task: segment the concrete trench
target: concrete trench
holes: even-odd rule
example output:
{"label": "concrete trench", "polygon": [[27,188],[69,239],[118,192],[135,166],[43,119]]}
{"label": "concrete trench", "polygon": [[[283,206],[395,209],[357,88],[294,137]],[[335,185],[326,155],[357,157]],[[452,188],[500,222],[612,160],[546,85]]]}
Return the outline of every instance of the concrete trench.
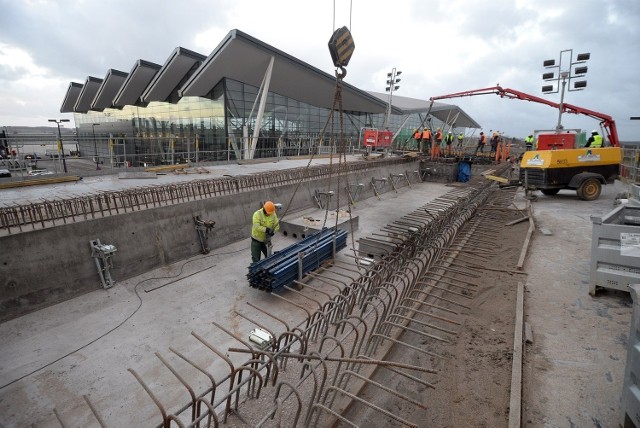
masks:
{"label": "concrete trench", "polygon": [[178,198],[176,203],[147,208],[140,205],[127,210],[121,208],[117,215],[101,213],[74,217],[63,221],[26,224],[17,230],[16,226],[0,229],[0,265],[2,272],[0,283],[0,322],[102,287],[89,242],[96,239],[115,246],[117,250],[113,257],[112,276],[117,282],[198,254],[200,249],[193,217],[216,220],[216,225],[209,238],[211,250],[249,237],[250,217],[261,201],[269,199],[282,202],[286,213],[291,213],[315,206],[314,195],[317,190],[326,191],[333,190],[342,200],[331,200],[331,208],[348,203],[346,186],[358,183],[364,184],[358,196],[362,199],[375,196],[372,179],[386,179],[386,183],[378,184],[377,191],[383,193],[392,191],[391,176],[402,174],[407,178],[396,182],[395,186],[402,187],[419,181],[417,161],[395,159],[391,162],[365,165],[348,174],[349,183],[344,182],[346,175],[333,176],[332,189],[327,188],[327,176],[319,173],[317,178],[280,185],[278,179],[272,183],[266,182],[256,189],[238,189],[232,193],[213,197],[195,197],[190,200]]}
{"label": "concrete trench", "polygon": [[[216,380],[217,388],[196,392],[196,399],[189,400],[176,412],[177,400],[171,405],[172,411],[159,406],[159,414],[166,425],[195,426],[208,419],[213,426],[218,418],[230,425],[245,426],[250,419],[252,425],[269,426],[276,421],[295,425],[318,426],[333,422],[351,424],[340,415],[358,401],[356,390],[368,384],[368,376],[378,367],[412,372],[409,378],[417,378],[416,373],[426,376],[418,380],[428,387],[431,371],[408,365],[395,367],[383,357],[394,346],[404,346],[395,339],[398,327],[408,323],[401,318],[419,312],[445,310],[448,303],[441,307],[443,291],[419,282],[460,228],[472,217],[476,207],[487,197],[487,183],[464,190],[456,190],[429,203],[394,226],[393,235],[406,238],[391,253],[369,266],[360,265],[353,256],[341,254],[333,264],[306,278],[297,293],[312,292],[304,299],[318,299],[318,292],[313,283],[331,283],[338,291],[298,325],[285,327],[282,332],[273,331],[274,347],[264,352],[254,348],[221,324],[215,324],[218,330],[233,337],[245,351],[232,351],[252,354],[245,364],[232,366],[228,376]],[[218,196],[212,203],[224,208],[213,208],[205,201],[186,202],[170,207],[164,215],[161,208],[136,211],[116,216],[84,221],[12,235],[14,240],[32,233],[42,239],[65,239],[65,229],[77,239],[76,246],[84,245],[96,230],[94,222],[120,229],[124,241],[139,222],[154,223],[153,228],[136,233],[149,239],[148,265],[141,269],[143,258],[124,266],[115,265],[114,276],[138,274],[136,269],[145,270],[154,262],[171,263],[191,256],[199,251],[192,220],[193,211],[205,218],[215,218],[223,227],[215,245],[220,246],[246,237],[247,217],[253,212],[256,198],[279,200],[295,192],[290,204],[292,212],[312,206],[314,190],[323,189],[318,180],[278,188],[253,190],[239,195]],[[409,181],[396,183],[402,188],[419,179],[408,172],[417,165],[412,162],[355,176],[357,182],[404,173]],[[152,397],[154,380],[150,380],[130,369],[147,394]],[[164,248],[175,237],[188,249],[176,257],[174,248]],[[397,422],[412,424],[398,415],[388,414],[373,405],[372,409]],[[208,342],[206,347],[223,360],[227,349],[218,349]],[[96,421],[102,418],[89,399],[84,397]],[[178,214],[187,218],[173,228],[167,226]],[[362,199],[377,196],[370,186],[361,195]],[[449,182],[452,167],[438,179]],[[95,265],[91,264],[86,276],[96,277]],[[344,191],[341,203],[336,197],[334,209],[348,200]],[[194,334],[194,338],[202,343],[207,340]],[[257,326],[262,325],[252,317],[248,317]],[[120,224],[114,223],[118,218],[127,220]],[[100,237],[103,242],[119,242]],[[437,358],[426,353],[428,361]],[[171,350],[187,362],[188,358]],[[389,183],[386,191],[395,191]],[[393,315],[395,322],[387,321]],[[285,300],[285,305],[295,305]]]}
{"label": "concrete trench", "polygon": [[[155,400],[165,425],[180,420],[180,426],[219,426],[344,426],[367,426],[367,420],[355,422],[342,416],[355,405],[364,406],[391,425],[418,426],[420,422],[406,419],[403,414],[361,398],[360,391],[367,386],[376,385],[380,394],[388,394],[411,405],[424,408],[424,404],[392,388],[376,383],[370,379],[376,370],[389,369],[427,388],[433,388],[431,381],[443,356],[430,352],[428,346],[415,346],[398,339],[406,331],[422,334],[425,339],[447,341],[453,337],[450,318],[466,305],[459,301],[472,295],[472,288],[461,285],[448,286],[438,283],[443,271],[450,269],[451,256],[448,252],[461,230],[473,217],[477,208],[485,202],[492,192],[490,182],[477,182],[474,186],[455,190],[431,201],[421,208],[404,217],[406,240],[367,267],[361,266],[359,258],[343,254],[318,274],[311,275],[298,285],[302,294],[312,289],[314,282],[334,283],[339,292],[323,303],[318,302],[319,309],[294,326],[286,326],[281,333],[271,332],[274,341],[266,348],[258,349],[217,323],[215,327],[238,340],[238,346],[227,349],[218,349],[210,343],[205,345],[223,360],[230,353],[247,354],[247,362],[239,366],[227,361],[230,370],[227,376],[217,380],[217,387],[204,390],[173,413]],[[412,365],[385,360],[385,356],[395,346],[418,354],[422,364]],[[430,317],[426,332],[408,326],[418,315]],[[154,396],[149,385],[153,380],[135,376],[152,400]],[[296,305],[283,297],[273,294],[288,304]],[[463,239],[469,239],[471,229]],[[207,408],[199,404],[207,401]]]}

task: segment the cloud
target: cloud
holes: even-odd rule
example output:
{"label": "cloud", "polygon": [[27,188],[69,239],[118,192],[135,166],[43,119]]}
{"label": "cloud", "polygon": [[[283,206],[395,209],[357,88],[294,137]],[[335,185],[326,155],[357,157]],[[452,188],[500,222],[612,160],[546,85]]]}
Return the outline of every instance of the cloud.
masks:
{"label": "cloud", "polygon": [[[568,102],[612,115],[616,119],[622,138],[640,140],[640,124],[628,120],[639,113],[636,100],[640,97],[640,83],[636,76],[640,63],[640,3],[636,0],[495,0],[491,3],[456,0],[397,0],[392,3],[380,0],[320,0],[304,3],[292,0],[192,0],[176,3],[168,0],[38,1],[0,0],[3,11],[3,25],[0,29],[0,59],[1,98],[0,122],[9,124],[24,113],[23,120],[57,116],[69,82],[84,82],[87,76],[104,77],[108,69],[113,68],[128,72],[138,58],[163,64],[174,48],[181,46],[208,56],[231,29],[237,28],[328,73],[334,72],[326,44],[334,28],[345,25],[351,28],[357,47],[348,69],[347,81],[361,89],[384,92],[386,73],[394,67],[404,72],[398,95],[427,99],[431,96],[500,84],[540,96],[542,60],[559,57],[560,51],[573,47],[574,52],[591,52],[586,91],[567,93]],[[554,128],[558,112],[546,106],[488,96],[452,100],[485,127],[502,129],[516,136],[523,136],[533,129]],[[598,123],[589,117],[567,117],[567,123],[590,130]],[[558,94],[543,96],[557,103]]]}

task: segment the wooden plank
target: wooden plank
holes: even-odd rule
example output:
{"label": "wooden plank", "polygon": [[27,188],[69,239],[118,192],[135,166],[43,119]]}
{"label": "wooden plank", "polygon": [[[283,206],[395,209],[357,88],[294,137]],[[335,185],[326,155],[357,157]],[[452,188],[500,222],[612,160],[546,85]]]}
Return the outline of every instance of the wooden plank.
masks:
{"label": "wooden plank", "polygon": [[487,175],[486,173],[485,178],[490,180],[495,181],[502,183],[506,183],[504,184],[511,182],[506,178],[488,174]]}
{"label": "wooden plank", "polygon": [[513,349],[512,372],[508,428],[521,428],[522,385],[522,369],[523,347],[523,330],[524,308],[524,282],[518,282],[515,327]]}
{"label": "wooden plank", "polygon": [[529,216],[525,216],[525,217],[520,218],[509,222],[504,225],[509,226],[514,225],[527,220],[529,219]]}
{"label": "wooden plank", "polygon": [[523,245],[517,267],[518,270],[522,270],[524,265],[525,260],[529,244],[533,233],[535,229],[535,224],[533,218],[533,210],[530,201],[527,201],[527,208],[529,221],[530,225],[527,234],[527,236]]}
{"label": "wooden plank", "polygon": [[529,344],[533,343],[533,334],[531,325],[529,323],[525,322],[525,331],[524,335],[525,339],[525,342]]}
{"label": "wooden plank", "polygon": [[191,166],[188,164],[178,164],[176,165],[169,165],[163,166],[149,167],[144,169],[145,172],[150,172],[169,171],[173,171],[186,168],[188,168]]}

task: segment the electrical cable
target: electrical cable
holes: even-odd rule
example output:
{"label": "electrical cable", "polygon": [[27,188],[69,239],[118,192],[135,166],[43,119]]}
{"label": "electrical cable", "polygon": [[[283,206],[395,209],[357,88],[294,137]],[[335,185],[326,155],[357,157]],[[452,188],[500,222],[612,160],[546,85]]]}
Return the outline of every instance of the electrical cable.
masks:
{"label": "electrical cable", "polygon": [[[5,384],[0,387],[1,390],[48,367],[85,348],[93,344],[99,340],[105,337],[123,325],[139,311],[143,303],[143,301],[138,291],[138,287],[145,282],[152,280],[175,278],[181,274],[185,266],[189,263],[202,260],[214,256],[219,256],[237,253],[242,251],[246,251],[246,247],[242,249],[223,253],[210,254],[196,259],[188,260],[182,264],[180,271],[177,275],[169,276],[148,278],[140,281],[134,286],[134,291],[139,301],[138,305],[135,310],[122,321],[114,327],[87,343],[50,362]],[[195,273],[197,273],[205,270],[209,268],[205,268]],[[152,291],[156,288],[149,290]]]}

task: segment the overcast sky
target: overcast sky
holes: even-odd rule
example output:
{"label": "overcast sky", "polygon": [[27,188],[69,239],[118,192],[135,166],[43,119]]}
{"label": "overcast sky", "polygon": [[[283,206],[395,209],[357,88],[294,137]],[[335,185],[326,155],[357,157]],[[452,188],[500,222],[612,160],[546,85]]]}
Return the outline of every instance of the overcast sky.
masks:
{"label": "overcast sky", "polygon": [[[423,99],[443,94],[499,85],[560,102],[560,94],[541,95],[543,60],[560,58],[562,50],[573,49],[574,54],[590,52],[587,90],[566,93],[565,102],[614,116],[621,141],[640,141],[640,120],[631,121],[630,116],[640,116],[640,0],[393,0],[335,0],[335,19],[333,0],[59,0],[0,0],[3,18],[0,28],[0,126],[48,126],[48,118],[73,118],[72,114],[58,113],[70,81],[84,83],[87,76],[104,78],[109,68],[129,72],[138,58],[162,64],[177,45],[208,56],[230,30],[237,29],[333,75],[333,67],[327,45],[334,28],[348,26],[357,46],[348,68],[347,82],[361,89],[384,93],[387,73],[394,67],[402,71],[399,95]],[[533,129],[555,129],[559,111],[548,106],[487,95],[452,100],[486,129],[497,129],[511,136],[524,137]],[[598,122],[588,117],[564,114],[561,121],[565,128],[597,129]]]}

